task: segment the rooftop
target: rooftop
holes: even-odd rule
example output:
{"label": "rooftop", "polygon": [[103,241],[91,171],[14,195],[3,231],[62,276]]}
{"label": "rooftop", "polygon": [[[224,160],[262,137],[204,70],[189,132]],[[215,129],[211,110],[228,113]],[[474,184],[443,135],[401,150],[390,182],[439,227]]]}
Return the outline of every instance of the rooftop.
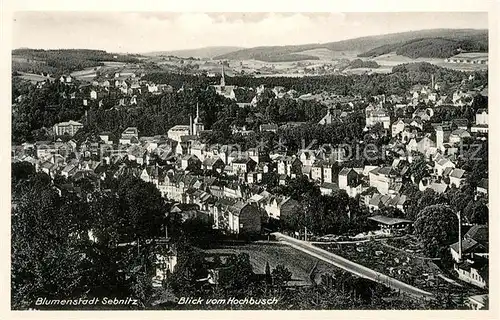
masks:
{"label": "rooftop", "polygon": [[405,219],[395,218],[393,218],[381,215],[378,215],[370,217],[368,219],[387,225],[393,225],[403,223],[413,223],[413,221]]}

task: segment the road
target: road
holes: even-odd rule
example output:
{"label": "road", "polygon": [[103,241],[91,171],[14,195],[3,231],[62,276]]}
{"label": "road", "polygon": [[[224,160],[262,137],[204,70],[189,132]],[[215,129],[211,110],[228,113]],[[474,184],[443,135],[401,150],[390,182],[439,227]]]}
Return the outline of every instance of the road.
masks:
{"label": "road", "polygon": [[358,276],[378,282],[391,288],[415,297],[431,297],[434,296],[430,293],[405,283],[368,268],[339,256],[320,248],[314,246],[310,243],[287,236],[277,232],[272,234],[276,237],[276,239],[296,249],[336,266]]}

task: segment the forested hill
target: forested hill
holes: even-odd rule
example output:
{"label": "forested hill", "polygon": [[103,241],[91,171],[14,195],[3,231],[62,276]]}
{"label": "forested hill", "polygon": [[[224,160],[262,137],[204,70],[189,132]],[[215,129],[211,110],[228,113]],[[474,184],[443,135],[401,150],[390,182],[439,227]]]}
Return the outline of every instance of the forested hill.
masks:
{"label": "forested hill", "polygon": [[[428,30],[413,31],[376,36],[370,36],[328,43],[281,46],[267,46],[244,49],[217,56],[213,59],[243,60],[248,59],[253,59],[265,61],[275,61],[278,57],[291,59],[295,56],[299,56],[297,60],[304,58],[299,55],[303,51],[322,48],[334,51],[354,51],[365,53],[361,56],[371,56],[365,54],[371,50],[380,48],[379,51],[394,50],[405,44],[408,44],[417,40],[421,41],[427,39],[445,39],[455,44],[462,45],[464,50],[470,50],[473,48],[488,50],[488,30],[466,29],[432,29]],[[409,56],[414,56],[415,54],[410,52],[418,48],[422,44],[417,42],[415,46],[406,46],[402,52]]]}
{"label": "forested hill", "polygon": [[37,73],[61,73],[70,72],[96,66],[102,65],[102,61],[111,61],[135,63],[139,61],[136,55],[124,55],[109,53],[102,50],[76,49],[60,49],[54,50],[32,49],[24,48],[22,49],[16,49],[12,51],[13,65],[13,70]]}
{"label": "forested hill", "polygon": [[386,45],[375,48],[359,55],[361,57],[374,57],[393,52],[399,55],[406,56],[414,59],[422,57],[425,58],[446,58],[457,54],[462,50],[476,52],[488,52],[488,36],[487,32],[483,34],[467,37],[461,39],[439,38],[428,38],[411,40],[406,42]]}

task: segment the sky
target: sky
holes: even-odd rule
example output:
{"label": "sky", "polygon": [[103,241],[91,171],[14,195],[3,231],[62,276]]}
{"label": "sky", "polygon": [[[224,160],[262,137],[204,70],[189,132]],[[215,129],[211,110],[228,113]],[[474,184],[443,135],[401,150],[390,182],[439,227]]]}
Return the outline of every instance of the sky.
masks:
{"label": "sky", "polygon": [[95,12],[26,11],[13,13],[12,36],[13,48],[63,49],[70,48],[103,49],[109,52],[134,53],[200,48],[210,46],[228,46],[247,47],[331,42],[358,37],[416,30],[440,28],[463,28],[488,29],[488,14],[479,12],[430,12],[378,13],[374,12],[352,13],[256,13],[224,13],[124,12]]}

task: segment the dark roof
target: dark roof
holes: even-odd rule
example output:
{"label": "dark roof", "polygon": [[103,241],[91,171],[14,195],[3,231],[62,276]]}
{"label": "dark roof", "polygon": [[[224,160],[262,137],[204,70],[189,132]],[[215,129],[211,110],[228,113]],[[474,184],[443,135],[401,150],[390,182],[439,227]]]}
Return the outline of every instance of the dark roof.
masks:
{"label": "dark roof", "polygon": [[465,238],[473,239],[479,243],[488,243],[489,237],[488,226],[484,225],[473,225],[468,231],[465,235]]}
{"label": "dark roof", "polygon": [[483,180],[482,178],[478,184],[478,187],[484,188],[484,189],[488,190],[488,180],[487,178],[483,178]]}

